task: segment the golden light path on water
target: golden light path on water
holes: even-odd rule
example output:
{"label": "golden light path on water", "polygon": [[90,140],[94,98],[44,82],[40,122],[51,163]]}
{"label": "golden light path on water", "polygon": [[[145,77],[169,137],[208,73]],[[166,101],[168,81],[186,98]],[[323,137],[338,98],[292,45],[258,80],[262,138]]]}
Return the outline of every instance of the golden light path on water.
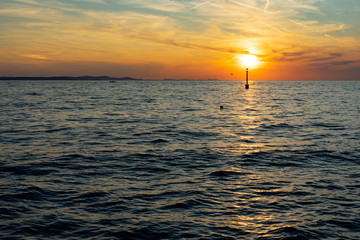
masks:
{"label": "golden light path on water", "polygon": [[[264,141],[259,139],[259,137],[255,135],[256,130],[261,127],[263,120],[263,116],[268,109],[259,102],[262,97],[262,93],[255,84],[253,91],[235,91],[230,101],[233,106],[222,113],[227,118],[232,120],[228,125],[220,126],[218,129],[219,133],[226,139],[230,139],[233,141],[221,141],[217,142],[217,146],[213,146],[226,152],[250,154],[250,153],[272,149],[270,145],[265,145]],[[233,126],[240,126],[234,130]],[[272,112],[272,114],[276,114],[276,112]]]}

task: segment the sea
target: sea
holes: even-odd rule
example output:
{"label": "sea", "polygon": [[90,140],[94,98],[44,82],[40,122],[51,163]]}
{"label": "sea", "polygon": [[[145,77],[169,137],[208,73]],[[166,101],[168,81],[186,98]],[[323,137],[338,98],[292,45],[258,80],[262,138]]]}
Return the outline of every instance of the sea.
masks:
{"label": "sea", "polygon": [[0,239],[203,239],[360,239],[360,81],[252,81],[247,91],[242,81],[0,81]]}

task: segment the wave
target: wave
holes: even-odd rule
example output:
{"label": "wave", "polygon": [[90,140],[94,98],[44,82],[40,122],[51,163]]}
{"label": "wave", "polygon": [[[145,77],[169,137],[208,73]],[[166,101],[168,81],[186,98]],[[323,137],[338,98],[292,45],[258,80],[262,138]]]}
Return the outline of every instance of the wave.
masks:
{"label": "wave", "polygon": [[241,172],[229,170],[221,170],[213,172],[209,175],[219,177],[224,177],[239,176],[245,175],[249,174],[245,172]]}

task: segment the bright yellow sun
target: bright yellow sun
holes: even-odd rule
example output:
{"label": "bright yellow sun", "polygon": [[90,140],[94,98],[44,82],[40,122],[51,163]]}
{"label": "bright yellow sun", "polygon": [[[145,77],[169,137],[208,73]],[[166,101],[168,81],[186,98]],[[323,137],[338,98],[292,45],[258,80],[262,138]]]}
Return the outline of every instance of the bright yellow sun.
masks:
{"label": "bright yellow sun", "polygon": [[258,62],[258,60],[256,56],[254,55],[240,55],[236,58],[241,61],[242,65],[243,65],[247,68],[256,66]]}

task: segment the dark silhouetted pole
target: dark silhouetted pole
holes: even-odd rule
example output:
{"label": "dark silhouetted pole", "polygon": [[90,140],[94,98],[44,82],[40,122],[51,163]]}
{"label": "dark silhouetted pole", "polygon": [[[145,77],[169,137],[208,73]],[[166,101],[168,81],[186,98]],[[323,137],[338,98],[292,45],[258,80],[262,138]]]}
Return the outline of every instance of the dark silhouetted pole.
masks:
{"label": "dark silhouetted pole", "polygon": [[248,68],[246,68],[246,80],[245,89],[249,89],[248,76]]}

